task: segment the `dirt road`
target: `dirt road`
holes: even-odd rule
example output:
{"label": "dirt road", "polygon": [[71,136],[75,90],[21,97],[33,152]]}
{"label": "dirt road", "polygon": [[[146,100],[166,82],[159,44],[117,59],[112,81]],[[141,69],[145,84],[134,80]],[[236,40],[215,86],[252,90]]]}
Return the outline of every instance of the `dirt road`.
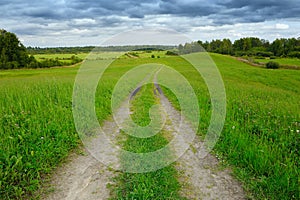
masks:
{"label": "dirt road", "polygon": [[[187,151],[176,161],[176,167],[180,174],[179,181],[182,186],[180,193],[183,197],[190,199],[245,199],[245,195],[242,188],[241,184],[234,179],[231,175],[231,170],[220,168],[218,161],[214,156],[208,153],[203,159],[198,154],[203,143],[197,137]],[[73,154],[69,156],[67,163],[61,167],[57,169],[51,181],[51,186],[54,190],[47,195],[42,199],[49,200],[96,200],[107,199],[111,196],[107,185],[112,182],[112,178],[117,175],[115,171],[96,160],[88,151],[84,150],[84,155]],[[178,125],[181,118],[179,112],[174,109],[157,84],[155,84],[156,88],[156,94],[160,99],[161,105],[167,112],[167,117],[170,122],[165,124],[164,129],[171,133],[178,134]],[[102,129],[114,137],[111,139],[116,139],[119,132],[119,127],[112,120],[108,120],[104,124]],[[118,116],[124,121],[129,115],[126,108],[121,106],[118,112]],[[188,132],[192,131],[187,121],[184,122],[185,131]],[[93,143],[97,143],[97,138],[95,138]]]}

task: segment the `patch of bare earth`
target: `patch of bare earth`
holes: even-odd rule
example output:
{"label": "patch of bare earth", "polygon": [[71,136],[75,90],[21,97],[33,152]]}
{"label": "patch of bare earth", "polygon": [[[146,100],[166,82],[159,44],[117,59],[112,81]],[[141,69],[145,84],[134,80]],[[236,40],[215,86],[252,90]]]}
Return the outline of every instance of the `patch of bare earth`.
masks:
{"label": "patch of bare earth", "polygon": [[[83,154],[81,155],[73,153],[69,157],[64,165],[58,168],[51,178],[48,191],[47,194],[42,195],[44,200],[104,200],[110,198],[110,190],[107,185],[113,183],[112,179],[117,175],[117,172],[113,170],[110,165],[105,165],[95,158],[90,152],[97,156],[100,156],[115,167],[119,165],[119,158],[116,151],[110,148],[103,141],[103,135],[100,134],[92,139],[86,144],[89,150],[83,148]],[[116,141],[116,139],[119,135],[119,127],[112,119],[104,122],[102,129],[104,131],[111,141]],[[121,118],[128,116],[127,109],[122,106],[118,111],[117,116]],[[104,149],[106,150],[103,152],[99,152]],[[42,189],[46,192],[48,190]]]}
{"label": "patch of bare earth", "polygon": [[110,193],[107,187],[107,184],[110,183],[111,179],[114,175],[114,173],[88,153],[85,151],[84,155],[72,154],[74,155],[69,156],[69,161],[63,166],[57,169],[51,181],[50,185],[53,191],[43,198],[46,200],[88,200],[92,200],[107,199]]}
{"label": "patch of bare earth", "polygon": [[[211,199],[230,200],[238,200],[245,199],[245,194],[240,183],[231,175],[231,170],[227,169],[221,168],[217,158],[209,153],[205,153],[206,156],[202,159],[198,152],[203,152],[203,143],[196,136],[193,142],[188,149],[176,162],[176,168],[179,173],[179,182],[183,185],[180,192],[181,196],[188,198],[197,200],[202,199],[213,200]],[[179,112],[175,110],[166,97],[162,94],[160,94],[160,100],[162,105],[167,112],[167,118],[171,123],[166,124],[164,128],[172,134],[181,134],[178,133],[181,117]],[[183,118],[182,126],[184,126],[184,131],[189,133],[193,131],[188,122]]]}

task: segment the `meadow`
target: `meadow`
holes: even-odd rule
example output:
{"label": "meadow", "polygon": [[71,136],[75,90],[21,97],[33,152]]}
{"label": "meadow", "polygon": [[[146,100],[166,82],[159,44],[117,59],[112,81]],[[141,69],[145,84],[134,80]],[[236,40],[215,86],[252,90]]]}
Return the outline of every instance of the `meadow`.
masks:
{"label": "meadow", "polygon": [[66,61],[70,60],[72,56],[76,56],[82,59],[85,59],[88,54],[86,53],[81,53],[79,54],[35,54],[34,57],[39,61],[41,61],[47,59],[54,59],[58,58],[59,61]]}
{"label": "meadow", "polygon": [[[248,194],[249,198],[264,199],[297,199],[299,196],[299,184],[298,180],[299,174],[299,148],[300,136],[299,132],[300,126],[299,122],[300,112],[299,97],[300,91],[299,87],[300,76],[299,71],[293,70],[269,70],[261,68],[255,68],[229,57],[216,54],[211,54],[212,58],[218,66],[223,78],[226,89],[227,103],[227,115],[224,127],[220,138],[214,150],[220,161],[227,165],[233,166],[235,175],[243,182],[246,190],[251,192]],[[196,72],[178,61],[173,63],[173,67],[187,77],[191,84],[194,88],[199,99],[200,112],[201,118],[199,130],[200,137],[205,135],[210,118],[208,114],[210,108],[209,104],[210,100],[207,91],[203,82],[199,76],[195,76]],[[172,94],[168,95],[176,107],[176,100]],[[164,90],[167,95],[169,90]]]}
{"label": "meadow", "polygon": [[255,59],[256,62],[262,63],[266,63],[270,61],[273,61],[279,63],[280,65],[287,66],[295,66],[300,67],[300,59],[296,58],[278,58],[274,59]]}
{"label": "meadow", "polygon": [[[297,199],[299,195],[299,177],[300,107],[299,103],[300,95],[300,71],[283,69],[273,70],[253,67],[229,57],[211,53],[212,58],[218,66],[224,81],[227,98],[227,112],[225,124],[222,134],[215,148],[214,152],[224,166],[231,166],[236,177],[242,181],[249,198],[264,199]],[[12,70],[0,71],[0,189],[0,199],[9,199],[31,197],[47,179],[53,170],[68,154],[72,150],[82,144],[75,130],[72,113],[72,96],[74,80],[79,66],[69,68],[62,68],[27,70]],[[95,105],[98,118],[101,123],[111,115],[110,99],[114,86],[121,76],[136,65],[155,62],[167,65],[182,73],[190,82],[198,98],[201,116],[198,134],[201,139],[205,136],[210,119],[211,102],[207,88],[202,78],[189,63],[177,56],[166,56],[160,52],[138,53],[138,58],[117,59],[105,73],[98,86]],[[145,188],[137,187],[145,180],[154,180],[143,183],[150,184],[149,188],[153,187],[151,191],[160,192],[153,184],[163,183],[170,180],[162,180],[150,174],[133,177],[129,174],[124,174],[119,177],[121,191],[132,188],[136,188],[137,194],[125,193],[127,198],[138,197]],[[176,108],[180,109],[176,98],[168,89],[163,88],[164,92]],[[162,169],[160,176],[169,174],[177,176],[170,165],[168,169]],[[129,149],[138,142],[130,138],[123,146]],[[139,119],[138,123],[147,123],[146,113],[141,112]],[[175,180],[172,190],[165,190],[167,196],[179,187]],[[161,141],[156,148],[166,143],[159,135],[154,140]],[[130,179],[133,185],[122,184],[123,179]],[[133,104],[133,109],[141,103],[138,99]],[[150,105],[155,101],[154,97],[148,97]],[[144,95],[149,88],[145,88],[140,95]],[[112,58],[112,53],[102,58]],[[116,190],[116,195],[123,195]],[[151,58],[153,53],[156,58]]]}

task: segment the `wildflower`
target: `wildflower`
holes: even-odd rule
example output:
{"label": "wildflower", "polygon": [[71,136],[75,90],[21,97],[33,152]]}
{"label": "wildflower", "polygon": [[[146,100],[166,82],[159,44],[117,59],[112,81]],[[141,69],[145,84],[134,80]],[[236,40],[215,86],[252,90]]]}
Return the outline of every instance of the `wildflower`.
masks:
{"label": "wildflower", "polygon": [[45,139],[43,138],[45,137],[41,137],[41,140]]}
{"label": "wildflower", "polygon": [[300,130],[296,130],[297,134],[298,132],[299,134]]}
{"label": "wildflower", "polygon": [[232,129],[235,129],[235,126],[232,126]]}

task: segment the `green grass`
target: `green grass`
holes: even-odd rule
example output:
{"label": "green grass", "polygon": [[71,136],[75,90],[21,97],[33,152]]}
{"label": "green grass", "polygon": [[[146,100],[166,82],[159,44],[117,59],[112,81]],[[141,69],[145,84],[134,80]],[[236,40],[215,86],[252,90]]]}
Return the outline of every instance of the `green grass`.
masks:
{"label": "green grass", "polygon": [[[128,53],[130,55],[124,55],[120,58],[125,58],[130,59],[132,56],[138,58],[151,58],[155,60],[156,59],[169,57],[166,54],[167,51],[132,51]],[[154,58],[152,58],[152,55],[154,55]]]}
{"label": "green grass", "polygon": [[[300,74],[298,71],[284,70],[270,70],[253,67],[226,56],[210,54],[219,68],[223,78],[226,89],[227,101],[227,113],[225,125],[220,139],[215,147],[215,153],[233,167],[236,175],[243,183],[250,196],[259,199],[297,199],[299,196],[299,169],[300,115],[299,110],[300,86]],[[171,65],[188,79],[195,90],[199,100],[201,118],[199,130],[199,136],[205,135],[210,118],[210,102],[208,94],[204,84],[200,77],[196,75],[196,71],[182,61],[179,60]],[[170,92],[165,89],[167,95],[177,108],[176,98],[168,93]]]}
{"label": "green grass", "polygon": [[[153,172],[141,173],[121,173],[116,179],[117,185],[114,191],[114,199],[184,199],[177,194],[181,186],[177,180],[177,172],[173,165],[168,166]],[[145,126],[150,123],[149,110],[152,105],[156,104],[159,100],[153,95],[154,84],[148,84],[142,88],[134,98],[131,109],[134,113],[132,115],[133,121],[140,126]],[[162,131],[151,138],[138,138],[130,136],[123,142],[123,149],[131,152],[142,153],[152,152],[164,147],[168,144],[168,140],[165,137],[164,131]],[[137,163],[121,155],[121,163],[125,166],[130,166],[134,164],[144,166],[144,163]],[[151,162],[159,162],[166,158],[162,157],[157,160],[151,160]]]}
{"label": "green grass", "polygon": [[[72,110],[72,98],[73,86],[78,67],[72,68],[62,68],[27,70],[12,70],[0,71],[0,175],[0,199],[19,199],[32,196],[36,190],[40,187],[45,177],[67,156],[70,151],[81,143],[74,125]],[[110,107],[110,101],[111,95],[114,85],[121,75],[131,68],[124,66],[121,70],[118,66],[108,70],[98,86],[97,93],[95,102],[98,119],[101,122],[109,116],[111,112]]]}
{"label": "green grass", "polygon": [[95,52],[92,54],[94,54],[93,58],[101,60],[102,59],[113,59],[120,58],[118,57],[124,53],[126,52]]}
{"label": "green grass", "polygon": [[154,55],[157,60],[158,57],[163,58],[168,57],[164,54],[166,54],[166,51],[136,51],[138,52],[134,52],[138,54],[140,58],[151,58],[152,55]]}
{"label": "green grass", "polygon": [[[249,195],[258,199],[299,199],[299,177],[300,107],[299,103],[300,95],[300,70],[270,70],[253,67],[226,56],[211,54],[223,77],[227,95],[227,113],[225,125],[220,139],[215,147],[215,153],[233,167],[235,174],[243,183]],[[74,125],[72,113],[72,94],[74,81],[78,67],[72,68],[61,68],[29,70],[14,70],[0,71],[0,199],[14,199],[32,195],[40,186],[45,176],[67,155],[69,151],[80,143]],[[95,104],[97,115],[100,122],[104,120],[111,114],[110,105],[110,98],[115,84],[122,75],[133,67],[145,63],[158,62],[172,67],[183,74],[190,82],[197,96],[201,115],[198,136],[205,136],[210,118],[210,99],[205,83],[192,67],[182,59],[176,56],[163,57],[159,59],[153,59],[147,56],[136,59],[117,59],[106,72],[98,87]],[[124,174],[120,179],[121,184],[118,192],[119,198],[126,197],[130,199],[135,195],[142,195],[144,190],[153,195],[166,190],[165,196],[178,189],[178,183],[174,182],[171,189],[158,190],[155,184],[162,183],[172,183],[168,178],[176,174],[170,165],[170,169],[149,173],[146,177],[141,174]],[[164,138],[164,132],[151,139],[159,142],[151,148],[158,148],[167,142]],[[170,91],[164,89],[165,93],[173,103],[175,107],[179,109],[177,100]],[[133,148],[132,143],[136,146],[141,142],[129,137],[126,148]],[[137,115],[137,123],[147,123],[147,116],[141,112],[142,121]],[[144,149],[134,148],[133,151],[151,151],[148,148]],[[133,105],[140,108],[138,97]],[[149,97],[148,106],[154,102],[153,97]],[[143,92],[138,95],[147,96],[148,92]]]}
{"label": "green grass", "polygon": [[297,199],[299,196],[299,152],[300,134],[296,132],[300,130],[300,107],[299,103],[300,93],[300,71],[278,70],[270,70],[255,68],[220,55],[213,55],[213,58],[219,67],[224,78],[227,94],[228,103],[226,123],[222,135],[221,139],[216,148],[221,154],[225,156],[229,163],[239,168],[236,171],[237,175],[245,181],[247,186],[252,192],[255,197],[261,199]]}
{"label": "green grass", "polygon": [[43,61],[47,59],[54,59],[58,58],[58,60],[62,62],[71,63],[71,57],[74,56],[78,57],[79,58],[84,59],[86,58],[88,54],[84,53],[79,53],[81,54],[35,54],[34,56],[37,60],[38,61]]}
{"label": "green grass", "polygon": [[265,63],[272,61],[279,63],[280,65],[291,66],[296,66],[300,67],[300,59],[296,58],[278,58],[274,59],[255,59],[256,62]]}
{"label": "green grass", "polygon": [[1,84],[0,99],[0,142],[1,146],[0,151],[0,185],[1,189],[0,196],[2,199],[13,198],[21,198],[21,196],[31,194],[40,186],[42,176],[50,172],[54,165],[67,155],[70,149],[74,148],[78,144],[79,140],[73,124],[71,107],[72,108],[71,96],[72,92],[72,78],[63,77],[70,80],[54,80],[50,77],[28,77],[24,76],[11,79],[0,80]]}

